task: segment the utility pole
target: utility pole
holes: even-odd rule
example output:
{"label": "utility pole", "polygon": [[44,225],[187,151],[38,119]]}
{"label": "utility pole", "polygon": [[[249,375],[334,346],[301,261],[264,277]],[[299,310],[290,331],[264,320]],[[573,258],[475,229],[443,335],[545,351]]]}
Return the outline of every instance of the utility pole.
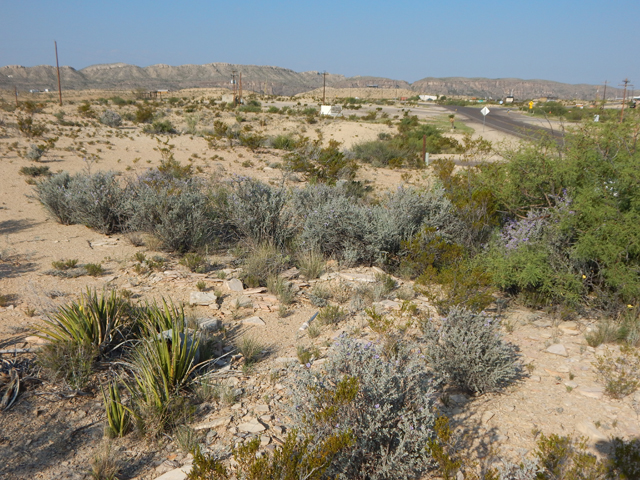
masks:
{"label": "utility pole", "polygon": [[236,70],[232,70],[232,75],[233,95],[233,100],[234,106],[237,106],[237,93],[236,74],[237,74]]}
{"label": "utility pole", "polygon": [[240,71],[239,78],[239,101],[242,105],[242,74]]}
{"label": "utility pole", "polygon": [[61,84],[60,75],[59,65],[58,58],[57,43],[58,42],[54,41],[55,53],[56,57],[57,77],[58,82],[59,98],[59,103],[61,107],[62,105]]}
{"label": "utility pole", "polygon": [[16,105],[17,108],[19,105],[18,101],[17,86],[14,85],[14,90]]}
{"label": "utility pole", "polygon": [[618,84],[620,85],[618,86],[624,86],[623,98],[622,103],[621,113],[620,122],[621,123],[623,122],[624,110],[626,98],[627,86],[629,84],[629,80],[625,79],[624,81],[623,79],[623,85]]}
{"label": "utility pole", "polygon": [[322,73],[323,77],[323,99],[322,103],[323,105],[326,104],[326,78],[327,72],[325,71]]}
{"label": "utility pole", "polygon": [[606,97],[607,81],[604,81],[604,90],[602,103],[601,110],[605,110],[604,109],[606,101]]}

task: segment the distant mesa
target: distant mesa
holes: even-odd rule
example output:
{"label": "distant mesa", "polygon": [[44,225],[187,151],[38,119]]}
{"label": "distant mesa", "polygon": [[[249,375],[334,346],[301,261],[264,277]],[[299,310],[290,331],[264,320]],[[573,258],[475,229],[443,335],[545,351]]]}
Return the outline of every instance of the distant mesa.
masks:
{"label": "distant mesa", "polygon": [[[151,90],[164,89],[178,90],[185,88],[229,88],[232,70],[242,72],[243,86],[246,90],[269,94],[291,96],[321,88],[326,80],[326,86],[343,89],[363,88],[398,89],[413,91],[417,94],[503,98],[511,92],[516,99],[547,97],[562,99],[594,99],[599,86],[582,84],[576,85],[538,79],[528,80],[512,78],[499,79],[452,77],[441,78],[427,77],[412,83],[389,78],[357,75],[349,78],[339,74],[327,74],[326,78],[318,71],[296,72],[290,69],[273,66],[243,65],[218,62],[201,65],[185,65],[175,66],[160,64],[143,67],[122,63],[92,65],[79,70],[67,66],[61,67],[63,89],[128,89],[143,88]],[[28,67],[17,65],[0,66],[0,89],[43,90],[51,85],[51,81],[56,77],[55,67],[47,65]],[[622,92],[610,87],[608,91],[611,99]]]}

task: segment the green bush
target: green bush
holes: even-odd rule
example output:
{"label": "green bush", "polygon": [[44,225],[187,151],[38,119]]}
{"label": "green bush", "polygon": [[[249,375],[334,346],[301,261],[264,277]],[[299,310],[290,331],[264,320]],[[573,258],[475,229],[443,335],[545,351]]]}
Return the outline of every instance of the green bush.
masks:
{"label": "green bush", "polygon": [[262,244],[253,249],[251,253],[244,259],[242,273],[240,277],[244,284],[250,287],[267,286],[268,279],[278,275],[289,267],[290,262],[290,258],[272,245],[268,244]]}
{"label": "green bush", "polygon": [[46,166],[25,166],[20,168],[19,173],[23,175],[35,178],[36,177],[49,177],[53,175],[53,172],[50,171],[50,167]]}
{"label": "green bush", "polygon": [[358,167],[354,161],[346,158],[344,153],[339,150],[339,142],[331,139],[326,147],[322,147],[320,141],[311,142],[305,136],[298,144],[296,149],[285,156],[285,163],[290,170],[296,172],[304,173],[311,182],[334,184],[340,179],[349,180],[353,180]]}
{"label": "green bush", "polygon": [[143,129],[144,133],[157,134],[168,134],[175,133],[175,129],[171,121],[167,120],[154,120],[151,125],[146,125]]}
{"label": "green bush", "polygon": [[136,123],[151,123],[155,115],[156,111],[154,106],[146,103],[141,104],[137,104],[136,109],[133,120]]}
{"label": "green bush", "polygon": [[483,393],[496,391],[518,379],[521,374],[521,368],[514,346],[504,342],[501,336],[497,320],[482,314],[475,314],[465,309],[450,309],[448,316],[442,319],[437,328],[431,319],[423,322],[422,327],[427,344],[426,352],[433,370],[458,387],[472,393]]}

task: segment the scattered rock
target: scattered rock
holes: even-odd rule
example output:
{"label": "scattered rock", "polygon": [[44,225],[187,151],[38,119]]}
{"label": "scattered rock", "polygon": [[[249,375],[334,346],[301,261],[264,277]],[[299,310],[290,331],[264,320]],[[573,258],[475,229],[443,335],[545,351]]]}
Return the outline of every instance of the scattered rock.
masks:
{"label": "scattered rock", "polygon": [[243,293],[247,295],[251,295],[263,293],[267,292],[267,288],[263,287],[258,287],[256,288],[246,289],[245,288]]}
{"label": "scattered rock", "polygon": [[555,344],[550,346],[545,350],[549,353],[566,357],[568,356],[568,354],[564,345],[562,344]]}
{"label": "scattered rock", "polygon": [[192,465],[188,464],[165,473],[159,477],[154,480],[182,480],[186,479],[188,474],[192,470]]}
{"label": "scattered rock", "polygon": [[203,318],[198,320],[198,324],[200,329],[204,331],[210,332],[214,332],[218,330],[222,327],[222,321],[217,318]]}
{"label": "scattered rock", "polygon": [[245,295],[243,295],[238,298],[235,301],[238,307],[243,308],[248,308],[253,306],[252,303],[253,303],[251,298]]}
{"label": "scattered rock", "polygon": [[356,273],[346,273],[343,272],[338,275],[345,280],[361,282],[362,283],[374,283],[377,281],[373,275],[369,275]]}
{"label": "scattered rock", "polygon": [[597,441],[604,441],[608,440],[608,437],[598,430],[596,426],[591,422],[586,421],[579,423],[576,427],[579,432]]}
{"label": "scattered rock", "polygon": [[266,325],[264,321],[259,317],[258,316],[254,316],[242,320],[241,323],[244,325],[251,325],[264,326]]}
{"label": "scattered rock", "polygon": [[191,292],[189,301],[190,305],[196,305],[207,306],[212,304],[216,304],[217,298],[215,294],[208,292]]}
{"label": "scattered rock", "polygon": [[485,412],[484,413],[481,418],[482,423],[485,424],[489,422],[495,415],[495,413],[496,412],[489,410]]}
{"label": "scattered rock", "polygon": [[588,387],[580,386],[575,391],[586,397],[596,399],[600,399],[603,397],[604,391],[601,387]]}
{"label": "scattered rock", "polygon": [[298,277],[299,273],[300,273],[298,269],[295,267],[293,267],[281,273],[280,276],[281,277],[288,280]]}
{"label": "scattered rock", "polygon": [[199,431],[197,430],[213,429],[228,425],[231,421],[232,417],[230,416],[226,416],[224,417],[220,417],[201,424],[193,427],[194,430]]}
{"label": "scattered rock", "polygon": [[399,310],[401,306],[398,302],[393,301],[389,300],[383,300],[379,302],[375,302],[373,305],[375,306],[379,306],[385,309],[392,310]]}
{"label": "scattered rock", "polygon": [[242,423],[237,426],[239,431],[251,433],[258,433],[263,431],[267,428],[256,420],[253,422]]}
{"label": "scattered rock", "polygon": [[235,278],[223,282],[225,286],[228,290],[232,291],[237,292],[243,292],[244,288],[242,283],[239,279]]}

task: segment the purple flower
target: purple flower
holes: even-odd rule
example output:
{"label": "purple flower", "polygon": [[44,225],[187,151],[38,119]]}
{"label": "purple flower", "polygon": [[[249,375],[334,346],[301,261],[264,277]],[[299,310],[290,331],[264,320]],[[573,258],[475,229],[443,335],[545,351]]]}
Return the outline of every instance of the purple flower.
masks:
{"label": "purple flower", "polygon": [[374,408],[379,409],[380,407],[380,405],[379,404],[375,404]]}

